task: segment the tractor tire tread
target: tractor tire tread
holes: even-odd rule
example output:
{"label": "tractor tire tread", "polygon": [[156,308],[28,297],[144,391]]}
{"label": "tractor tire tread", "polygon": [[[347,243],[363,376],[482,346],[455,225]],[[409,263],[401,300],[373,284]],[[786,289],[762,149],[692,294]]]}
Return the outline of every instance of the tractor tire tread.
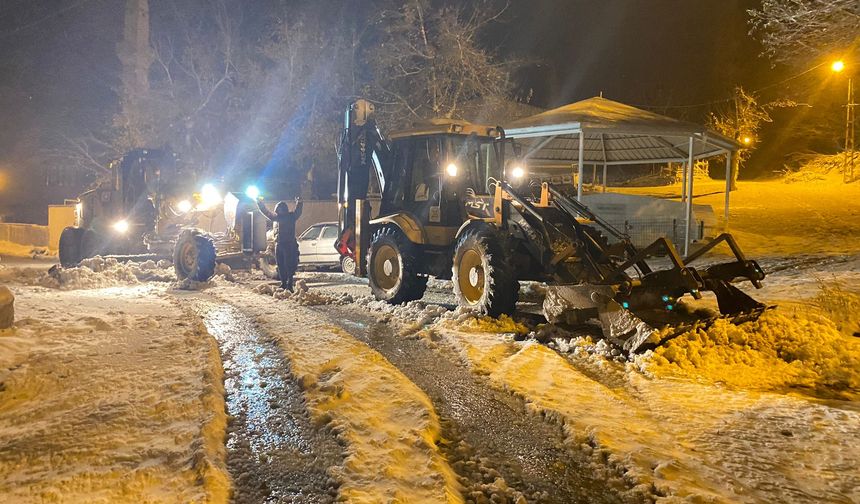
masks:
{"label": "tractor tire tread", "polygon": [[[400,304],[421,299],[424,295],[427,287],[428,277],[415,273],[418,256],[414,246],[399,229],[391,226],[384,226],[376,231],[371,239],[367,257],[369,283],[374,296],[380,300],[385,300],[392,304]],[[383,241],[390,242],[399,252],[403,261],[401,285],[397,292],[389,298],[382,289],[375,285],[371,273],[373,252],[376,244]]]}
{"label": "tractor tire tread", "polygon": [[463,298],[457,279],[458,275],[456,262],[461,250],[466,247],[479,249],[482,255],[487,257],[487,265],[484,273],[489,286],[483,300],[478,303],[477,309],[483,314],[495,317],[505,314],[510,315],[514,313],[519,296],[519,284],[513,270],[506,259],[504,252],[505,248],[499,233],[488,226],[469,228],[458,238],[455,248],[455,260],[452,274],[454,291],[460,305]]}
{"label": "tractor tire tread", "polygon": [[[179,235],[176,241],[174,252],[174,268],[177,276],[180,280],[187,278],[193,281],[204,282],[209,280],[215,275],[216,259],[216,252],[213,240],[208,235],[197,229],[185,229]],[[196,248],[197,258],[196,269],[193,271],[185,271],[182,266],[179,256],[183,243],[193,239]]]}

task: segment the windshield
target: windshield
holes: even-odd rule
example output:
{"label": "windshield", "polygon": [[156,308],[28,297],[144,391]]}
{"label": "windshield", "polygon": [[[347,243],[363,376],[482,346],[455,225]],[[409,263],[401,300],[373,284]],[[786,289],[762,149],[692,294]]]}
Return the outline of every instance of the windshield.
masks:
{"label": "windshield", "polygon": [[473,189],[476,194],[493,194],[496,181],[501,178],[501,173],[493,139],[485,137],[467,136],[452,136],[447,138],[447,147],[446,151],[450,157],[450,161],[455,163],[461,171],[464,181],[468,187]]}

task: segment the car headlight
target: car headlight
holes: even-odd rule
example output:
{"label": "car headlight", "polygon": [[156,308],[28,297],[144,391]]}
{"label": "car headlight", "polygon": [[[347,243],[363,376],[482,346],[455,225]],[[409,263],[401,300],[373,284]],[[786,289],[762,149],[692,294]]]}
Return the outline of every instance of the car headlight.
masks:
{"label": "car headlight", "polygon": [[128,221],[124,219],[117,221],[112,225],[113,230],[119,233],[124,234],[128,232],[130,226]]}
{"label": "car headlight", "polygon": [[452,177],[456,177],[458,173],[458,168],[456,164],[454,163],[450,163],[446,168],[446,172],[448,176]]}
{"label": "car headlight", "polygon": [[186,213],[192,210],[193,206],[191,202],[188,200],[183,200],[177,203],[177,210],[182,213]]}

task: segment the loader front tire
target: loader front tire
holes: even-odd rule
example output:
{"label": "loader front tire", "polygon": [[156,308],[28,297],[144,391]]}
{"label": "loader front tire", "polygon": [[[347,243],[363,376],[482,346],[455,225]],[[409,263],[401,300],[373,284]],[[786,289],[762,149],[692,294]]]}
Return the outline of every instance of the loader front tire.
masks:
{"label": "loader front tire", "polygon": [[367,268],[369,284],[373,293],[376,298],[393,304],[400,304],[422,298],[427,286],[427,277],[417,275],[417,251],[415,246],[399,229],[392,227],[383,227],[376,232],[371,240],[367,262]]}
{"label": "loader front tire", "polygon": [[174,249],[174,267],[177,278],[183,280],[187,278],[194,281],[205,282],[214,276],[216,261],[216,253],[213,241],[207,235],[196,229],[185,229],[179,234]]}
{"label": "loader front tire", "polygon": [[463,232],[457,241],[453,263],[452,282],[459,305],[475,309],[481,313],[494,317],[504,314],[513,315],[519,295],[519,285],[504,253],[505,248],[499,235],[490,226],[477,226]]}
{"label": "loader front tire", "polygon": [[85,230],[81,228],[73,227],[66,227],[62,232],[59,241],[59,257],[60,263],[63,268],[70,268],[75,267],[80,263],[83,258],[83,238]]}

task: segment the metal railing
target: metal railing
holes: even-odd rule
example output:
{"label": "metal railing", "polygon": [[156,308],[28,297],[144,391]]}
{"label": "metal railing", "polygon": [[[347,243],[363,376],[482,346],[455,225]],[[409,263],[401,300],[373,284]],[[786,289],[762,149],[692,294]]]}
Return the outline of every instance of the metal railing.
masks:
{"label": "metal railing", "polygon": [[[652,218],[630,219],[623,221],[619,227],[629,236],[632,243],[638,247],[647,246],[659,238],[666,238],[677,244],[684,240],[684,219],[666,217],[664,218]],[[695,241],[703,239],[705,235],[705,224],[703,220],[697,220],[691,223],[691,239]]]}

